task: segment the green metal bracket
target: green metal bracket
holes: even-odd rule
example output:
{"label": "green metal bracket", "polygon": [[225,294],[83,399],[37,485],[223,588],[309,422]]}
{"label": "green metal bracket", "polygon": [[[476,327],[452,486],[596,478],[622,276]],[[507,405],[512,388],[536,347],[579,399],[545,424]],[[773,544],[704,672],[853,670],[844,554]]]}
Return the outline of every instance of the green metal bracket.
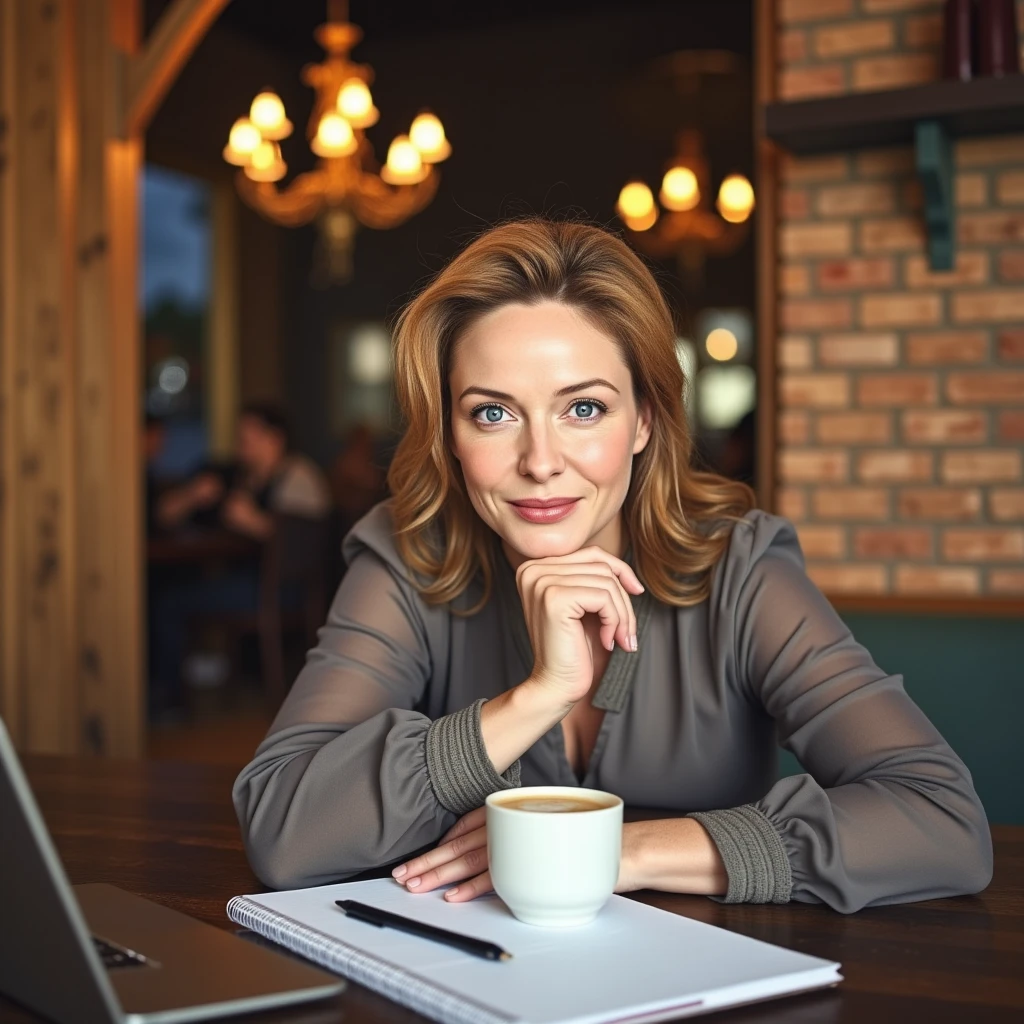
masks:
{"label": "green metal bracket", "polygon": [[915,150],[916,168],[922,184],[924,200],[924,213],[930,266],[933,271],[952,270],[954,266],[955,248],[955,213],[953,165],[951,144],[944,126],[936,120],[918,121],[915,126]]}

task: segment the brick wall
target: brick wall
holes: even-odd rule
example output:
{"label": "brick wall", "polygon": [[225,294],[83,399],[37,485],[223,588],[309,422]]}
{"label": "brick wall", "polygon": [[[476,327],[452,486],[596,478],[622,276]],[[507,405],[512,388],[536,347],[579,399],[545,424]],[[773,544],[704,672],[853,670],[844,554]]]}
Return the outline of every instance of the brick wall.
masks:
{"label": "brick wall", "polygon": [[[832,595],[1024,596],[1024,135],[962,140],[956,144],[957,267],[942,274],[928,270],[920,198],[910,147],[781,159],[779,179],[778,436],[776,510],[796,522],[812,578]],[[903,86],[937,78],[941,37],[941,0],[777,0],[777,96],[788,99]]]}

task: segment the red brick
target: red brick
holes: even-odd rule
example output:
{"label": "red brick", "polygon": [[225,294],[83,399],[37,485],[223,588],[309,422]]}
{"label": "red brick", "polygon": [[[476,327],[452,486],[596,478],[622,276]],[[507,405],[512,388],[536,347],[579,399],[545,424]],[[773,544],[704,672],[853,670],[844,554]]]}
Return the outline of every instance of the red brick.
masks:
{"label": "red brick", "polygon": [[1009,171],[999,175],[996,182],[996,192],[999,203],[1006,205],[1019,205],[1024,204],[1024,171]]}
{"label": "red brick", "polygon": [[807,21],[816,21],[847,14],[851,12],[853,5],[853,0],[779,0],[777,8],[777,16],[780,23],[786,24]]}
{"label": "red brick", "polygon": [[995,521],[1024,521],[1024,488],[995,488],[990,492],[989,499],[991,518]]}
{"label": "red brick", "polygon": [[863,559],[896,558],[919,559],[930,558],[932,554],[932,531],[926,528],[912,527],[881,527],[877,528],[860,528],[855,531],[854,540],[854,547],[857,557]]}
{"label": "red brick", "polygon": [[929,444],[933,443],[956,444],[980,443],[986,441],[988,428],[988,416],[986,412],[973,410],[920,410],[904,412],[903,417],[903,437],[906,442],[914,444]]}
{"label": "red brick", "polygon": [[958,174],[955,180],[955,200],[958,207],[974,207],[985,206],[988,202],[988,189],[986,177],[982,174]]}
{"label": "red brick", "polygon": [[819,262],[817,273],[819,289],[826,290],[850,289],[870,287],[887,287],[892,284],[895,276],[893,261],[888,258],[860,258]]}
{"label": "red brick", "polygon": [[802,488],[788,487],[778,487],[775,492],[775,506],[777,514],[785,517],[794,522],[798,522],[806,518],[807,510],[807,501],[805,492]]}
{"label": "red brick", "polygon": [[916,365],[969,364],[985,362],[988,357],[988,334],[984,331],[967,331],[961,330],[908,334],[906,341],[906,359],[909,364]]}
{"label": "red brick", "polygon": [[806,412],[789,410],[780,413],[778,417],[778,436],[782,443],[789,445],[806,445],[810,439],[810,429],[809,416]]}
{"label": "red brick", "polygon": [[943,304],[941,295],[930,293],[912,294],[898,293],[864,295],[860,301],[860,323],[866,327],[895,326],[920,326],[938,324],[943,318]]}
{"label": "red brick", "polygon": [[858,383],[858,403],[866,406],[889,405],[935,405],[938,398],[938,387],[935,375],[926,373],[893,373],[889,374],[863,374]]}
{"label": "red brick", "polygon": [[859,248],[866,253],[897,251],[923,251],[925,238],[924,228],[920,218],[908,217],[894,217],[890,218],[862,221],[859,226]]}
{"label": "red brick", "polygon": [[1024,249],[1008,249],[999,253],[999,275],[1002,280],[1008,282],[1019,282],[1024,281]]}
{"label": "red brick", "polygon": [[981,372],[977,371],[952,373],[948,376],[946,389],[949,400],[957,404],[983,403],[988,404],[1024,404],[1024,371],[1004,370]]}
{"label": "red brick", "polygon": [[989,589],[994,593],[1017,594],[1024,594],[1024,570],[1000,569],[991,569],[989,573]]}
{"label": "red brick", "polygon": [[998,450],[945,452],[942,462],[942,480],[948,483],[985,483],[1018,482],[1022,476],[1021,451]]}
{"label": "red brick", "polygon": [[907,488],[900,491],[898,502],[899,518],[909,520],[938,521],[966,521],[977,520],[980,516],[982,506],[980,490],[972,488],[931,487],[933,488]]}
{"label": "red brick", "polygon": [[810,197],[807,189],[797,188],[783,188],[779,196],[779,210],[782,217],[787,220],[798,219],[806,219],[809,215],[811,210]]}
{"label": "red brick", "polygon": [[825,374],[798,374],[784,373],[779,377],[779,390],[781,402],[785,406],[830,407],[843,407],[849,405],[850,379],[845,373]]}
{"label": "red brick", "polygon": [[850,326],[853,318],[853,309],[851,301],[845,298],[835,299],[784,299],[779,304],[779,318],[781,326],[787,330],[798,330],[840,328]]}
{"label": "red brick", "polygon": [[1024,134],[961,139],[956,144],[955,155],[957,167],[974,166],[988,166],[1002,163],[1019,164],[1024,163]]}
{"label": "red brick", "polygon": [[779,477],[785,483],[843,482],[848,478],[849,468],[849,455],[846,451],[806,449],[794,450],[783,449],[778,454]]}
{"label": "red brick", "polygon": [[895,334],[883,333],[879,334],[831,334],[822,336],[819,341],[818,350],[819,361],[825,366],[891,366],[898,362],[899,350],[898,339]]}
{"label": "red brick", "polygon": [[809,338],[785,336],[779,339],[778,348],[778,365],[785,369],[809,369],[812,364],[812,344]]}
{"label": "red brick", "polygon": [[997,349],[1000,360],[1008,362],[1014,362],[1024,360],[1024,330],[1006,330],[999,333],[997,340]]}
{"label": "red brick", "polygon": [[963,292],[952,295],[952,318],[958,322],[1004,322],[1024,319],[1024,288],[1011,290],[991,290],[980,292]]}
{"label": "red brick", "polygon": [[857,478],[866,483],[901,482],[924,482],[932,480],[934,469],[934,458],[932,453],[925,451],[894,450],[890,451],[872,451],[861,453],[857,460]]}
{"label": "red brick", "polygon": [[943,35],[943,18],[941,14],[927,14],[908,17],[904,25],[904,42],[910,48],[932,48],[941,46]]}
{"label": "red brick", "polygon": [[946,287],[950,286],[987,283],[989,275],[989,258],[987,253],[977,251],[957,252],[955,269],[948,271],[931,271],[926,257],[918,255],[908,256],[905,261],[905,281],[907,286],[912,288],[929,287]]}
{"label": "red brick", "polygon": [[787,30],[779,33],[776,40],[776,51],[778,64],[781,66],[802,61],[806,58],[808,51],[808,45],[807,32],[800,30]]}
{"label": "red brick", "polygon": [[1018,411],[1004,411],[999,414],[998,423],[998,436],[1000,440],[1009,442],[1024,441],[1024,412]]}
{"label": "red brick", "polygon": [[899,55],[865,58],[861,58],[854,63],[853,74],[853,88],[857,91],[866,91],[891,89],[909,85],[932,81],[939,77],[939,62],[936,54],[928,53],[905,53]]}
{"label": "red brick", "polygon": [[870,13],[877,12],[885,12],[907,10],[919,8],[935,8],[941,5],[942,0],[862,0],[861,5],[863,10]]}
{"label": "red brick", "polygon": [[832,58],[891,49],[895,40],[894,24],[889,18],[846,22],[828,25],[817,29],[814,34],[814,48],[818,58]]}
{"label": "red brick", "polygon": [[903,182],[900,190],[901,204],[901,212],[911,211],[916,213],[924,208],[923,192],[919,179],[910,179]]}
{"label": "red brick", "polygon": [[995,561],[1024,560],[1024,529],[946,529],[942,541],[943,557],[950,561]]}
{"label": "red brick", "polygon": [[844,413],[819,414],[817,421],[817,441],[826,444],[880,444],[889,443],[892,438],[892,425],[889,413],[848,412]]}
{"label": "red brick", "polygon": [[820,526],[802,525],[797,532],[803,554],[807,558],[841,558],[845,556],[846,550],[845,528],[838,526]]}
{"label": "red brick", "polygon": [[896,593],[928,596],[974,594],[980,591],[980,575],[977,569],[969,567],[934,567],[902,565],[896,567],[894,581]]}
{"label": "red brick", "polygon": [[838,94],[845,91],[845,67],[841,64],[829,64],[807,67],[783,68],[778,75],[778,92],[780,100],[794,100]]}
{"label": "red brick", "polygon": [[779,250],[782,255],[789,258],[807,256],[829,256],[846,255],[852,249],[852,231],[849,222],[829,222],[785,224],[779,228]]}
{"label": "red brick", "polygon": [[842,180],[848,176],[849,160],[845,154],[834,154],[812,157],[791,155],[787,153],[782,153],[779,160],[779,177],[782,182],[789,184]]}
{"label": "red brick", "polygon": [[888,178],[911,174],[915,172],[914,154],[913,149],[906,147],[862,151],[856,155],[856,170],[858,177],[884,177]]}
{"label": "red brick", "polygon": [[879,594],[887,591],[887,572],[884,565],[835,565],[808,563],[807,574],[818,587],[826,594]]}
{"label": "red brick", "polygon": [[1024,241],[1024,212],[990,211],[989,212],[967,213],[961,214],[957,219],[958,242],[962,245],[977,244],[986,244]]}
{"label": "red brick", "polygon": [[841,217],[872,214],[883,214],[892,212],[895,204],[895,195],[893,187],[889,182],[878,181],[876,182],[862,182],[822,187],[818,193],[816,207],[818,215],[826,217]]}
{"label": "red brick", "polygon": [[780,293],[785,296],[796,296],[807,295],[811,289],[810,269],[806,264],[784,264],[779,267],[778,281]]}
{"label": "red brick", "polygon": [[817,518],[835,520],[886,520],[889,516],[889,491],[885,488],[850,487],[838,488],[817,488],[812,499],[814,513]]}

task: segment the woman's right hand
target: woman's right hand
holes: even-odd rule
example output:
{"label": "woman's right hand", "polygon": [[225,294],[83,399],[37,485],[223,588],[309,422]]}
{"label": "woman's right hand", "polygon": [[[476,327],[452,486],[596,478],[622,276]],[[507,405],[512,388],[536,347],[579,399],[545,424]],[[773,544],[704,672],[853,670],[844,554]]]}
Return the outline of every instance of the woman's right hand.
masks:
{"label": "woman's right hand", "polygon": [[594,659],[584,620],[588,614],[599,619],[599,642],[609,651],[617,643],[627,651],[636,651],[636,620],[629,594],[641,594],[644,588],[630,566],[594,544],[567,555],[528,560],[518,567],[516,579],[535,660],[529,683],[542,688],[546,693],[571,705],[582,698],[590,691],[594,674]]}

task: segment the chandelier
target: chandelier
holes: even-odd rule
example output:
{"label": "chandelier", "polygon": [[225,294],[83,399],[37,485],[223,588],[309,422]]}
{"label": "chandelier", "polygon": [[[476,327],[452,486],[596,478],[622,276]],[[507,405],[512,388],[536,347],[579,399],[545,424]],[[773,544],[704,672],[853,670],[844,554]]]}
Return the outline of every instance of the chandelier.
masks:
{"label": "chandelier", "polygon": [[353,244],[359,225],[375,229],[395,228],[429,204],[438,190],[439,172],[433,167],[452,152],[439,118],[425,109],[413,120],[408,134],[397,135],[390,144],[384,168],[379,166],[364,131],[380,118],[369,89],[375,77],[371,66],[350,62],[348,53],[362,39],[362,30],[348,22],[347,0],[328,0],[327,22],[316,29],[314,37],[327,54],[323,63],[307,65],[302,72],[303,81],[317,93],[306,132],[310,147],[318,159],[314,170],[299,175],[286,187],[277,186],[288,170],[279,145],[293,130],[280,97],[267,89],[253,99],[248,116],[235,120],[222,156],[240,169],[236,177],[237,190],[246,203],[270,221],[290,228],[317,220],[321,252],[316,275],[321,284],[351,280]]}
{"label": "chandelier", "polygon": [[676,153],[663,177],[657,203],[650,187],[640,179],[629,182],[620,191],[616,211],[628,230],[630,240],[642,251],[655,258],[676,257],[680,275],[694,283],[700,281],[706,256],[728,255],[737,249],[747,236],[749,219],[755,204],[754,190],[746,177],[736,173],[728,175],[720,183],[714,210],[709,209],[708,198],[710,179],[701,136],[696,129],[686,128],[678,136]]}

